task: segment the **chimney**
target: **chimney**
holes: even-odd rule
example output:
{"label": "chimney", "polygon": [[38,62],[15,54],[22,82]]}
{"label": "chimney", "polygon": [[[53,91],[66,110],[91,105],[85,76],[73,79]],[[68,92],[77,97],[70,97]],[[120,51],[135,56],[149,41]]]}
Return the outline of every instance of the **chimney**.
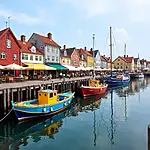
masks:
{"label": "chimney", "polygon": [[66,45],[64,45],[64,51],[66,49]]}
{"label": "chimney", "polygon": [[84,50],[87,50],[86,46],[85,48],[84,46]]}
{"label": "chimney", "polygon": [[104,55],[103,55],[104,57],[106,56]]}
{"label": "chimney", "polygon": [[52,34],[50,33],[48,33],[47,36],[51,41],[52,39]]}
{"label": "chimney", "polygon": [[124,55],[124,59],[126,56],[127,55]]}
{"label": "chimney", "polygon": [[25,35],[21,35],[21,40],[22,42],[26,42],[26,39]]}
{"label": "chimney", "polygon": [[128,58],[128,55],[127,56]]}
{"label": "chimney", "polygon": [[91,51],[93,51],[92,47],[90,50]]}

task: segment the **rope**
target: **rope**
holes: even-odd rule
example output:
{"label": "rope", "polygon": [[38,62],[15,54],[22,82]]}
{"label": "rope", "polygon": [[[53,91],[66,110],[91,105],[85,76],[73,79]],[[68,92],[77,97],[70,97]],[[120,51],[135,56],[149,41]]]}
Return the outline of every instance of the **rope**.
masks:
{"label": "rope", "polygon": [[0,121],[1,122],[12,112],[13,108],[12,108],[6,116],[5,114],[5,118],[4,116]]}

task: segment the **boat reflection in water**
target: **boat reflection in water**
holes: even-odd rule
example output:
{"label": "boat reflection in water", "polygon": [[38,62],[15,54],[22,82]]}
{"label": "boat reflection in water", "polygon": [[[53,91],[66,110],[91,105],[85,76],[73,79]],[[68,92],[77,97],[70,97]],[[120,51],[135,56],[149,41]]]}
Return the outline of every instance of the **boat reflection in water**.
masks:
{"label": "boat reflection in water", "polygon": [[[36,120],[28,121],[16,124],[17,123],[12,123],[8,122],[5,124],[0,124],[0,130],[4,130],[2,129],[8,130],[3,132],[0,131],[1,132],[0,145],[0,150],[3,149],[19,149],[19,147],[22,143],[24,146],[28,145],[28,141],[27,141],[30,137],[34,140],[32,141],[38,143],[36,142],[40,141],[42,136],[46,137],[46,136],[52,139],[54,139],[54,133],[55,135],[58,131],[59,133],[59,129],[63,124],[63,118],[71,116],[76,116],[78,111],[77,108],[79,108],[75,105],[71,104],[69,108],[66,110],[60,113],[59,113],[51,118]],[[7,133],[7,135],[6,136],[6,131]]]}

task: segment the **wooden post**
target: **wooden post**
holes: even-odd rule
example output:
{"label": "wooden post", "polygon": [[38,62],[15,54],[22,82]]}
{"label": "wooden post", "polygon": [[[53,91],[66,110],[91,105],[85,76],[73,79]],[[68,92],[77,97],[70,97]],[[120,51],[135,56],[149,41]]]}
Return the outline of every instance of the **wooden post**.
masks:
{"label": "wooden post", "polygon": [[23,92],[21,87],[20,90],[20,100],[23,101]]}
{"label": "wooden post", "polygon": [[11,101],[15,101],[14,98],[14,94],[13,96],[14,92],[13,94],[13,87],[11,90]]}
{"label": "wooden post", "polygon": [[29,87],[29,100],[31,100],[31,87]]}
{"label": "wooden post", "polygon": [[150,150],[150,123],[148,126],[148,150]]}
{"label": "wooden post", "polygon": [[28,100],[29,96],[29,90],[28,92],[29,88],[27,86],[26,88],[26,100]]}
{"label": "wooden post", "polygon": [[4,101],[3,105],[4,103],[3,109],[4,107],[4,113],[6,110],[6,89],[4,89],[3,92],[3,103]]}
{"label": "wooden post", "polygon": [[7,113],[10,106],[10,89],[7,89],[7,94],[6,107],[6,108]]}
{"label": "wooden post", "polygon": [[36,87],[34,85],[33,89],[34,93],[34,100],[36,97]]}
{"label": "wooden post", "polygon": [[16,100],[20,102],[20,89],[18,87],[17,92],[17,97],[19,98]]}

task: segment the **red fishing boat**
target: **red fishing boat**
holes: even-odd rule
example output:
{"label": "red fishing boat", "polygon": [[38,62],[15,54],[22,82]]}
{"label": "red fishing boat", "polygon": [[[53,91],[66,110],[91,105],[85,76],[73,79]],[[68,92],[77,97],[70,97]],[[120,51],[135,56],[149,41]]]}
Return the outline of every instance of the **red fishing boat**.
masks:
{"label": "red fishing boat", "polygon": [[89,86],[83,86],[82,84],[81,89],[82,95],[85,96],[98,95],[103,93],[107,91],[106,90],[108,86],[107,84],[99,84],[99,80],[89,80]]}

